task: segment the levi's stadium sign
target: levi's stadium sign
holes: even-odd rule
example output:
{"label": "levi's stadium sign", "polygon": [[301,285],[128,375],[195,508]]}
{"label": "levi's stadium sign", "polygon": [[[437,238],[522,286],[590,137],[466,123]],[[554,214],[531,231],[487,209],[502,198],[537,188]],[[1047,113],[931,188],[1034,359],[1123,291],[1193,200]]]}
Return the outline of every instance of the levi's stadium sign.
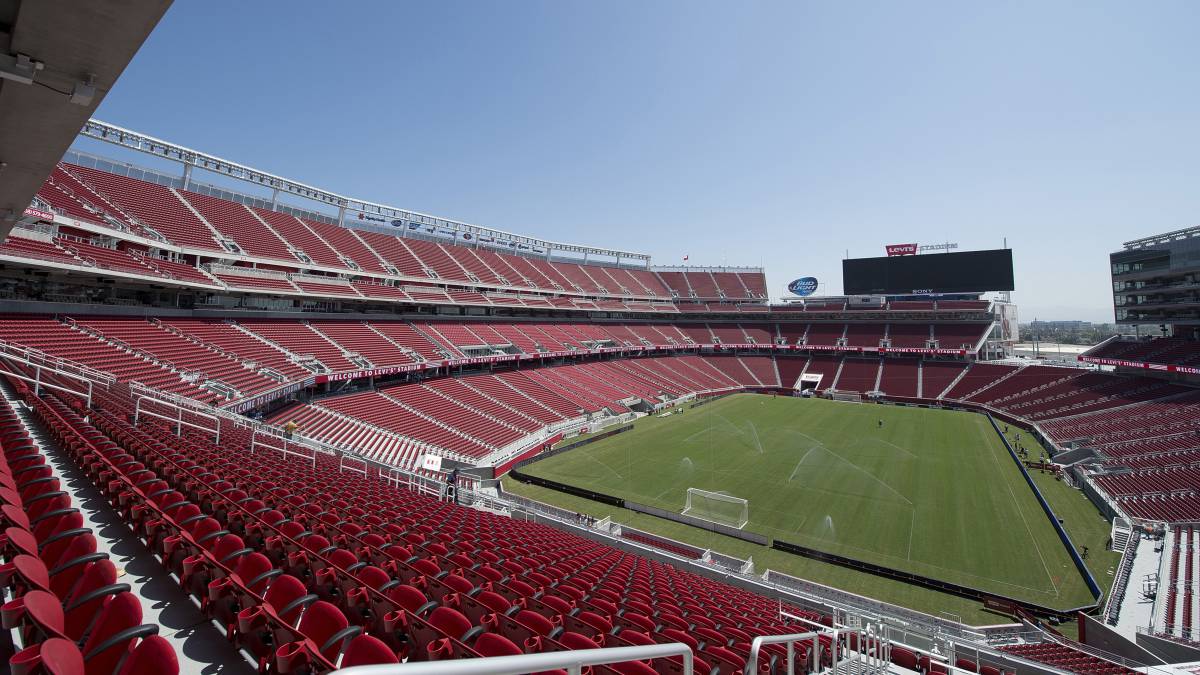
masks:
{"label": "levi's stadium sign", "polygon": [[818,287],[818,280],[814,277],[803,277],[790,282],[787,287],[788,291],[798,296],[805,297],[810,296],[815,293]]}
{"label": "levi's stadium sign", "polygon": [[909,243],[905,244],[901,244],[885,245],[887,256],[917,255],[918,249],[918,244],[914,243]]}

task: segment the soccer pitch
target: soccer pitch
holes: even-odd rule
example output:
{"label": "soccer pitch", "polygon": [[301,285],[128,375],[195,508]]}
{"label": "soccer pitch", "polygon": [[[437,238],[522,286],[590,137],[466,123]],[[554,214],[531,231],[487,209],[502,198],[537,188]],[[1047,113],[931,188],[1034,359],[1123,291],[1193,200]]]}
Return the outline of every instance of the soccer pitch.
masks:
{"label": "soccer pitch", "polygon": [[[749,520],[744,529],[777,539],[1052,607],[1065,608],[1091,603],[1092,597],[1045,514],[986,417],[972,413],[920,408],[845,403],[746,394],[732,396],[676,415],[642,418],[631,431],[527,465],[524,473],[679,512],[684,508],[688,487],[727,494],[749,500]],[[567,506],[579,503],[568,497],[560,502],[551,492],[538,490],[538,498]],[[677,537],[681,526],[672,523],[658,531]],[[641,518],[636,527],[654,530]]]}

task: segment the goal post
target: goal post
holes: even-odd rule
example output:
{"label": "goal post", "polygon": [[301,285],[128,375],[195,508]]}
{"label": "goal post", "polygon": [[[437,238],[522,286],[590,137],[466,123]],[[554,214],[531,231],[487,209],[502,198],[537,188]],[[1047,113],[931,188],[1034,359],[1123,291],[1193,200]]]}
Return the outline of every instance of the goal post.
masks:
{"label": "goal post", "polygon": [[730,495],[722,492],[715,492],[694,488],[688,488],[686,492],[686,502],[685,507],[681,513],[684,515],[724,525],[738,529],[742,529],[748,522],[748,500]]}

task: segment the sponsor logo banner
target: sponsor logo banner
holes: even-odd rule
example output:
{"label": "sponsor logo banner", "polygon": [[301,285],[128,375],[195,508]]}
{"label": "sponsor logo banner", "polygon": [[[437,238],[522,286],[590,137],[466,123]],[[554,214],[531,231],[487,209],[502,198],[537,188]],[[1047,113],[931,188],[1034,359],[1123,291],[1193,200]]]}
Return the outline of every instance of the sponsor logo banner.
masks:
{"label": "sponsor logo banner", "polygon": [[894,256],[916,255],[918,251],[918,243],[907,243],[905,244],[900,244],[886,245],[885,247],[888,257]]}
{"label": "sponsor logo banner", "polygon": [[798,296],[805,297],[810,296],[815,293],[819,285],[818,280],[814,277],[803,277],[795,280],[788,284],[787,289],[790,292]]}

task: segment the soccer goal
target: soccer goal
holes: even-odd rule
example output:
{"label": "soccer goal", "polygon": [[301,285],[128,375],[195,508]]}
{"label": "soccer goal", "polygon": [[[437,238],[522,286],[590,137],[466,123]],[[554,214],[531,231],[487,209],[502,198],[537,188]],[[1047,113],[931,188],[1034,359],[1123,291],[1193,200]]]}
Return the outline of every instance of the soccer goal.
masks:
{"label": "soccer goal", "polygon": [[743,528],[748,522],[748,500],[719,492],[713,492],[695,488],[688,488],[686,494],[686,505],[681,514],[739,529]]}

